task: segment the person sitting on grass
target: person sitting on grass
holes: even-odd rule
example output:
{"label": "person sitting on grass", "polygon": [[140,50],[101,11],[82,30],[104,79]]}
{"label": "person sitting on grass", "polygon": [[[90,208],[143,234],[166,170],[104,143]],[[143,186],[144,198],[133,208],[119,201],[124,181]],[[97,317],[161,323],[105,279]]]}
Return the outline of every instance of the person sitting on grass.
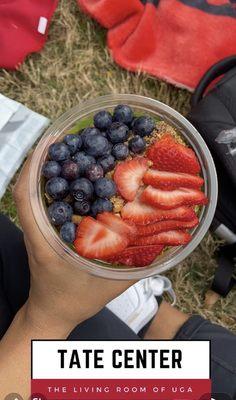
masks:
{"label": "person sitting on grass", "polygon": [[0,215],[0,372],[0,398],[4,399],[10,393],[18,393],[25,399],[30,395],[30,363],[31,339],[106,340],[168,339],[177,340],[211,340],[212,344],[211,364],[213,392],[227,394],[235,400],[236,392],[236,336],[225,329],[206,320],[199,316],[191,316],[181,312],[163,300],[160,305],[158,311],[144,329],[136,334],[105,306],[136,282],[124,281],[110,281],[107,285],[107,280],[93,276],[68,264],[53,251],[40,232],[30,209],[28,184],[29,166],[28,160],[22,171],[14,190],[14,196],[23,233],[4,215]]}

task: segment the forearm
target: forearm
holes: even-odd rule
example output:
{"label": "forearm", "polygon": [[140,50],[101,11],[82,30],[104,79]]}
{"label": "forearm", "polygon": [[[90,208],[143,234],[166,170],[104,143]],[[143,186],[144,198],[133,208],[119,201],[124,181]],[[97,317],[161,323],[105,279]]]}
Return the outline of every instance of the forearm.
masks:
{"label": "forearm", "polygon": [[[17,314],[10,327],[0,343],[0,398],[3,399],[10,393],[18,393],[24,398],[28,398],[30,395],[31,359],[31,339],[66,339],[72,328],[59,323],[54,324],[55,321],[53,321],[45,316],[41,318],[31,310],[29,312],[29,306],[27,303]],[[40,318],[39,322],[36,318]]]}

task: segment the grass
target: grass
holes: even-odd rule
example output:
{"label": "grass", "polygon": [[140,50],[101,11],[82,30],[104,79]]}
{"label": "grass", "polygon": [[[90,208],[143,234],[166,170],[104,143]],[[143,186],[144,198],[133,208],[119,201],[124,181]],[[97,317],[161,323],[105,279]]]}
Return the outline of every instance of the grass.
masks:
{"label": "grass", "polygon": [[[144,74],[136,74],[128,72],[122,69],[113,62],[105,46],[106,32],[94,22],[80,13],[75,1],[71,2],[62,0],[57,11],[54,15],[47,44],[41,53],[29,56],[19,70],[15,72],[0,71],[0,92],[28,106],[34,110],[47,116],[53,120],[71,107],[82,101],[102,95],[112,93],[133,93],[145,95],[164,102],[185,115],[189,109],[190,94],[186,91],[174,87]],[[235,290],[225,299],[220,299],[211,310],[205,307],[204,298],[213,278],[216,265],[214,253],[219,243],[217,239],[208,234],[197,249],[184,263],[168,273],[173,282],[178,298],[178,306],[184,311],[190,313],[198,313],[236,332],[235,307],[234,300]],[[9,215],[13,221],[17,221],[16,211],[11,192],[13,181],[0,204],[0,211]]]}

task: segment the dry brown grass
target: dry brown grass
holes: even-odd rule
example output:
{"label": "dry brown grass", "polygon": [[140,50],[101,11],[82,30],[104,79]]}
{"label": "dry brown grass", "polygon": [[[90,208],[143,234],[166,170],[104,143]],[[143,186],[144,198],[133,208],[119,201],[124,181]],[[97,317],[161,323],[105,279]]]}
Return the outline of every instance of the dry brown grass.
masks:
{"label": "dry brown grass", "polygon": [[[25,104],[36,111],[54,119],[69,108],[86,99],[110,93],[133,93],[145,95],[162,101],[184,114],[189,111],[189,93],[153,78],[140,74],[133,74],[121,69],[113,63],[105,47],[105,31],[96,24],[80,13],[75,1],[71,2],[62,0],[53,20],[48,41],[42,53],[29,56],[18,72],[0,72],[0,92]],[[235,290],[225,299],[219,300],[212,310],[207,310],[204,305],[204,296],[212,280],[216,264],[213,255],[218,243],[208,234],[201,244],[189,258],[180,266],[174,270],[169,272],[168,276],[172,278],[178,298],[178,305],[184,311],[198,313],[231,329],[236,331],[235,310]],[[16,221],[16,215],[10,188],[9,188],[0,206],[0,211],[4,212]]]}

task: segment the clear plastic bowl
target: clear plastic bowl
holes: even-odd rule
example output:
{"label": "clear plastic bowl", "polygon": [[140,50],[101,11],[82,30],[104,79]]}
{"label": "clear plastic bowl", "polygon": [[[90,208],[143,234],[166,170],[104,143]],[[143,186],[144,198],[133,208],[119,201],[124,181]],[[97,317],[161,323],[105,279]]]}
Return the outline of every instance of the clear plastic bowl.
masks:
{"label": "clear plastic bowl", "polygon": [[[41,139],[34,153],[31,164],[30,177],[30,200],[34,216],[40,230],[47,241],[56,252],[66,261],[71,264],[76,268],[80,268],[98,276],[111,279],[130,280],[140,279],[157,274],[159,274],[171,268],[176,266],[192,253],[201,241],[209,228],[213,218],[217,202],[217,196],[218,188],[216,171],[212,157],[203,139],[196,129],[180,114],[168,106],[158,101],[141,96],[128,94],[120,95],[107,95],[84,103],[75,107],[64,114],[52,124]],[[61,240],[58,234],[49,221],[44,204],[44,200],[42,196],[41,171],[42,166],[46,158],[49,145],[54,142],[59,140],[66,130],[72,128],[75,123],[84,119],[92,116],[101,109],[113,110],[115,106],[122,103],[130,105],[136,112],[146,114],[155,117],[159,117],[178,130],[178,131],[192,147],[197,155],[202,169],[202,173],[205,183],[203,190],[210,201],[206,206],[202,207],[199,217],[200,221],[199,225],[192,230],[192,239],[190,243],[184,246],[174,247],[160,256],[149,266],[140,268],[135,268],[115,266],[95,260],[89,260],[80,256],[75,252]]]}

